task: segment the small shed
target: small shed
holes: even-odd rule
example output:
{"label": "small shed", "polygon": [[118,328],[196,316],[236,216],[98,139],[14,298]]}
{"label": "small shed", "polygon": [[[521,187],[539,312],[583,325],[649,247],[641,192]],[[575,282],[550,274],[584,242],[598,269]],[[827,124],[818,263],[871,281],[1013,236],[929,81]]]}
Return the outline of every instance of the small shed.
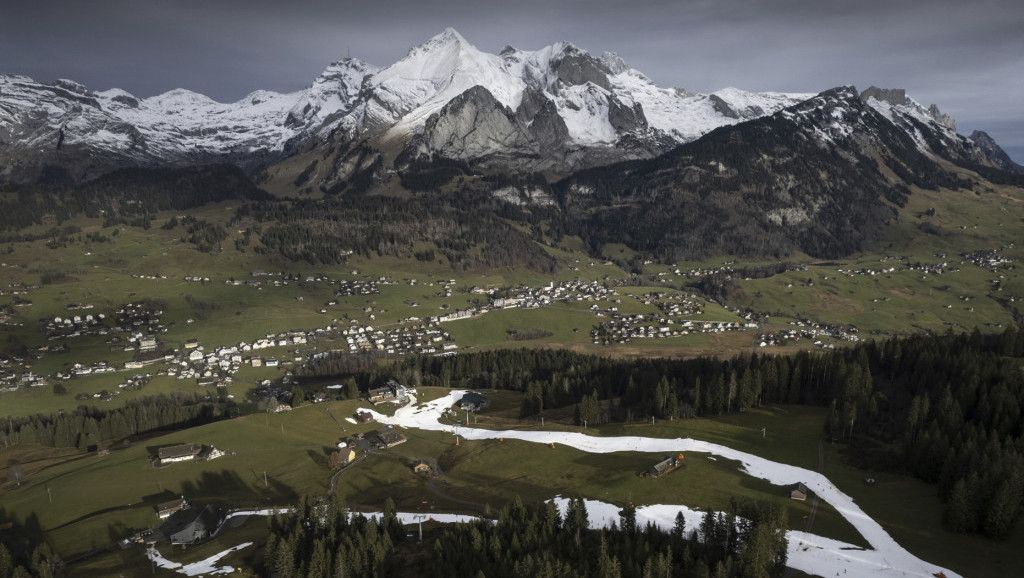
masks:
{"label": "small shed", "polygon": [[792,499],[802,501],[806,500],[808,491],[806,486],[802,482],[798,482],[790,487],[790,491],[789,496]]}
{"label": "small shed", "polygon": [[358,422],[363,423],[369,423],[373,421],[373,415],[370,413],[365,411],[361,411],[356,414],[356,418]]}
{"label": "small shed", "polygon": [[643,473],[643,477],[652,477],[657,478],[661,476],[677,469],[684,465],[684,458],[681,454],[677,456],[670,456],[650,468]]}

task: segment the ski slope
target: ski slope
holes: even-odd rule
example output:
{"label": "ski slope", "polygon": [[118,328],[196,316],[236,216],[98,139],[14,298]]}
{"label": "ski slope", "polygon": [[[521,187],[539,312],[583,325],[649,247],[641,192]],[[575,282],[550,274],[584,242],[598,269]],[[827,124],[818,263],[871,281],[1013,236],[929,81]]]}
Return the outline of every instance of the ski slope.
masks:
{"label": "ski slope", "polygon": [[[807,469],[775,462],[717,444],[686,438],[667,439],[636,436],[594,437],[572,432],[489,430],[461,427],[458,434],[468,440],[505,438],[545,444],[561,444],[592,453],[628,451],[662,453],[699,452],[739,461],[745,473],[780,486],[802,482],[820,498],[834,507],[873,547],[869,550],[835,540],[799,531],[789,531],[788,566],[813,575],[832,576],[836,575],[931,578],[940,573],[949,578],[960,575],[918,558],[899,545],[880,525],[863,511],[850,496],[840,490],[821,474]],[[447,396],[422,404],[413,403],[401,408],[391,417],[368,410],[378,422],[408,428],[437,431],[451,429],[438,421],[443,413],[459,400],[466,391],[452,391]],[[683,511],[688,527],[696,528],[703,513],[677,505],[652,505],[637,508],[637,522],[644,525],[649,521],[670,530],[677,513]],[[605,526],[618,519],[618,506],[595,501],[586,501],[589,517],[594,527]]]}

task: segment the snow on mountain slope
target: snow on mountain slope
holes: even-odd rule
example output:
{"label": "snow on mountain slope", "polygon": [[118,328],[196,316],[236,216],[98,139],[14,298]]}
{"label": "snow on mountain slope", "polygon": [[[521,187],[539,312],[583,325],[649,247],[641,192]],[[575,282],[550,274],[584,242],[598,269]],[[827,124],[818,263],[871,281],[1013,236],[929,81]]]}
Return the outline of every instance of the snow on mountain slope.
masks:
{"label": "snow on mountain slope", "polygon": [[[353,116],[349,114],[358,103],[364,79],[379,72],[380,68],[354,58],[348,58],[330,65],[320,74],[311,87],[304,92],[289,112],[285,125],[295,127],[317,127],[334,115]],[[354,119],[350,119],[349,128],[354,127]]]}
{"label": "snow on mountain slope", "polygon": [[[430,119],[456,98],[478,85],[515,115],[510,125],[480,127],[498,142],[517,142],[518,151],[542,151],[531,166],[564,171],[631,158],[645,158],[698,138],[719,127],[767,116],[810,98],[812,94],[758,93],[727,88],[708,94],[693,94],[679,88],[661,88],[612,52],[596,57],[568,42],[558,42],[531,52],[507,47],[497,55],[480,51],[451,27],[409,51],[405,58],[383,69],[352,58],[333,63],[306,89],[285,94],[259,90],[234,103],[221,103],[182,88],[142,100],[118,88],[96,93],[73,81],[59,80],[47,85],[22,76],[0,75],[0,154],[8,161],[42,166],[55,161],[42,155],[61,146],[77,155],[80,166],[93,165],[90,159],[109,160],[115,165],[228,160],[252,168],[287,157],[313,137],[326,143],[337,130],[339,147],[350,147],[369,138],[407,146],[421,135]],[[968,150],[949,116],[921,106],[899,91],[869,90],[863,99],[911,134],[927,150],[935,125],[945,145]],[[474,123],[500,121],[504,114],[459,119],[461,136],[471,135]],[[452,140],[434,138],[462,160],[474,160],[452,150]],[[499,154],[498,148],[487,146],[488,155]]]}
{"label": "snow on mountain slope", "polygon": [[482,52],[470,44],[454,29],[449,28],[425,43],[412,49],[405,58],[373,75],[368,87],[374,93],[365,108],[365,123],[369,126],[382,126],[393,125],[390,132],[396,135],[409,135],[422,126],[430,115],[437,112],[452,99],[476,85],[484,86],[501,104],[513,109],[518,106],[525,85],[522,80],[511,74],[500,57]]}
{"label": "snow on mountain slope", "polygon": [[[185,151],[251,153],[264,149],[280,151],[286,140],[294,136],[296,129],[285,126],[287,114],[297,101],[300,93],[282,94],[266,91],[257,91],[234,103],[219,103],[203,95],[182,89],[177,89],[154,97],[138,100],[135,106],[126,103],[130,96],[119,90],[96,93],[102,109],[135,126],[146,140],[151,153],[161,156],[174,155]],[[88,132],[69,131],[69,145],[89,137]]]}
{"label": "snow on mountain slope", "polygon": [[657,86],[638,70],[628,69],[610,77],[613,89],[618,94],[629,95],[640,104],[651,127],[661,130],[678,142],[689,142],[716,128],[770,115],[782,109],[810,98],[814,94],[769,92],[765,93],[748,92],[732,88],[723,89],[709,95],[692,94],[677,88],[664,89]]}

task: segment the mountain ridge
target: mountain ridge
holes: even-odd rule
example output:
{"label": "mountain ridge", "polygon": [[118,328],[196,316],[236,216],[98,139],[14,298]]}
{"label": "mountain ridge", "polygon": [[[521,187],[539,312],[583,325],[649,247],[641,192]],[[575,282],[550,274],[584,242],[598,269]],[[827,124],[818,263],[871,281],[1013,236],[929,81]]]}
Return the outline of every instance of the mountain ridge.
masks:
{"label": "mountain ridge", "polygon": [[[383,69],[352,58],[332,63],[305,89],[288,93],[257,90],[234,102],[221,103],[193,91],[178,89],[143,99],[117,88],[97,92],[69,79],[46,84],[24,76],[0,75],[0,159],[7,161],[0,180],[30,183],[48,163],[63,165],[78,179],[87,179],[117,167],[230,162],[252,171],[293,155],[311,140],[323,140],[341,130],[351,142],[371,135],[400,146],[424,128],[427,118],[463,91],[481,84],[528,125],[550,99],[546,114],[557,113],[568,132],[557,134],[563,149],[613,148],[625,136],[642,139],[657,152],[698,137],[719,125],[744,121],[730,107],[743,108],[741,100],[764,98],[766,114],[810,95],[763,94],[724,90],[713,103],[709,96],[658,87],[611,52],[597,58],[565,41],[534,51],[507,49],[496,55],[479,51],[454,29],[448,29],[409,51],[406,57]],[[564,174],[579,166],[571,163],[559,167]],[[597,156],[614,161],[615,153]]]}

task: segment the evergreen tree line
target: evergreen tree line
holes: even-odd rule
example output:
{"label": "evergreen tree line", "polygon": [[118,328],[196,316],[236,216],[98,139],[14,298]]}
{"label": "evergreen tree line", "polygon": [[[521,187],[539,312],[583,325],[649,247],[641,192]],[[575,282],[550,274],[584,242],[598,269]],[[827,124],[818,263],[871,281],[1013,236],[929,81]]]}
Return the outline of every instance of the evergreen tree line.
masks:
{"label": "evergreen tree line", "polygon": [[52,447],[74,447],[84,452],[96,449],[101,442],[122,439],[134,435],[167,428],[188,428],[225,418],[228,405],[220,401],[208,401],[205,396],[176,392],[168,396],[146,396],[131,400],[122,408],[105,410],[83,405],[72,411],[18,418],[9,418],[0,422],[0,443],[5,447],[17,444],[37,444]]}
{"label": "evergreen tree line", "polygon": [[620,511],[620,523],[599,530],[591,530],[584,500],[570,499],[564,517],[553,502],[524,505],[518,497],[501,509],[497,519],[445,525],[432,541],[420,546],[405,540],[405,529],[395,516],[393,502],[388,498],[381,520],[368,520],[360,514],[349,515],[335,498],[304,498],[295,512],[273,517],[264,564],[265,574],[275,578],[320,578],[403,575],[572,578],[583,577],[770,577],[783,575],[787,556],[784,510],[772,504],[733,504],[728,513],[706,513],[699,528],[688,529],[680,512],[671,531],[664,531],[651,524],[639,526],[632,505]]}
{"label": "evergreen tree line", "polygon": [[264,555],[264,574],[273,578],[324,578],[375,577],[393,576],[404,564],[396,555],[396,544],[405,539],[405,528],[397,518],[394,502],[387,498],[382,517],[369,519],[360,514],[351,514],[336,496],[324,497],[313,497],[303,496],[293,512],[273,515],[269,521],[270,531]]}
{"label": "evergreen tree line", "polygon": [[1024,336],[1016,326],[1010,326],[1000,334],[984,335],[979,333],[910,338],[863,346],[872,378],[852,376],[851,386],[832,402],[826,430],[833,436],[848,436],[852,452],[867,468],[906,469],[919,478],[937,484],[940,497],[947,503],[944,518],[949,528],[959,532],[981,532],[995,539],[1007,538],[1024,507],[1024,380],[1020,358],[1024,356]]}
{"label": "evergreen tree line", "polygon": [[291,202],[250,203],[239,209],[238,218],[251,217],[262,223],[258,252],[277,254],[294,261],[304,260],[313,264],[337,264],[345,261],[350,252],[366,257],[389,256],[408,258],[424,254],[421,245],[426,243],[446,258],[457,271],[478,267],[503,268],[523,267],[546,273],[554,272],[555,260],[533,241],[530,235],[508,224],[505,219],[519,217],[519,221],[536,222],[536,217],[487,197],[476,198],[468,194],[454,193],[443,198],[422,196],[406,199],[382,196],[349,196]]}
{"label": "evergreen tree line", "polygon": [[0,578],[56,578],[65,576],[64,568],[61,560],[48,544],[43,543],[33,549],[30,554],[20,557],[15,555],[4,544],[0,543]]}
{"label": "evergreen tree line", "polygon": [[641,527],[637,522],[635,509],[629,505],[620,512],[620,523],[597,530],[589,529],[586,506],[582,499],[570,499],[563,517],[553,503],[524,505],[517,499],[502,509],[496,522],[485,520],[446,527],[433,544],[428,570],[433,575],[463,576],[572,578],[586,576],[652,578],[680,576],[765,576],[782,576],[787,557],[784,513],[774,505],[758,504],[733,505],[728,513],[707,513],[699,528],[687,529],[682,514],[678,514],[673,529],[666,532],[651,524]]}

